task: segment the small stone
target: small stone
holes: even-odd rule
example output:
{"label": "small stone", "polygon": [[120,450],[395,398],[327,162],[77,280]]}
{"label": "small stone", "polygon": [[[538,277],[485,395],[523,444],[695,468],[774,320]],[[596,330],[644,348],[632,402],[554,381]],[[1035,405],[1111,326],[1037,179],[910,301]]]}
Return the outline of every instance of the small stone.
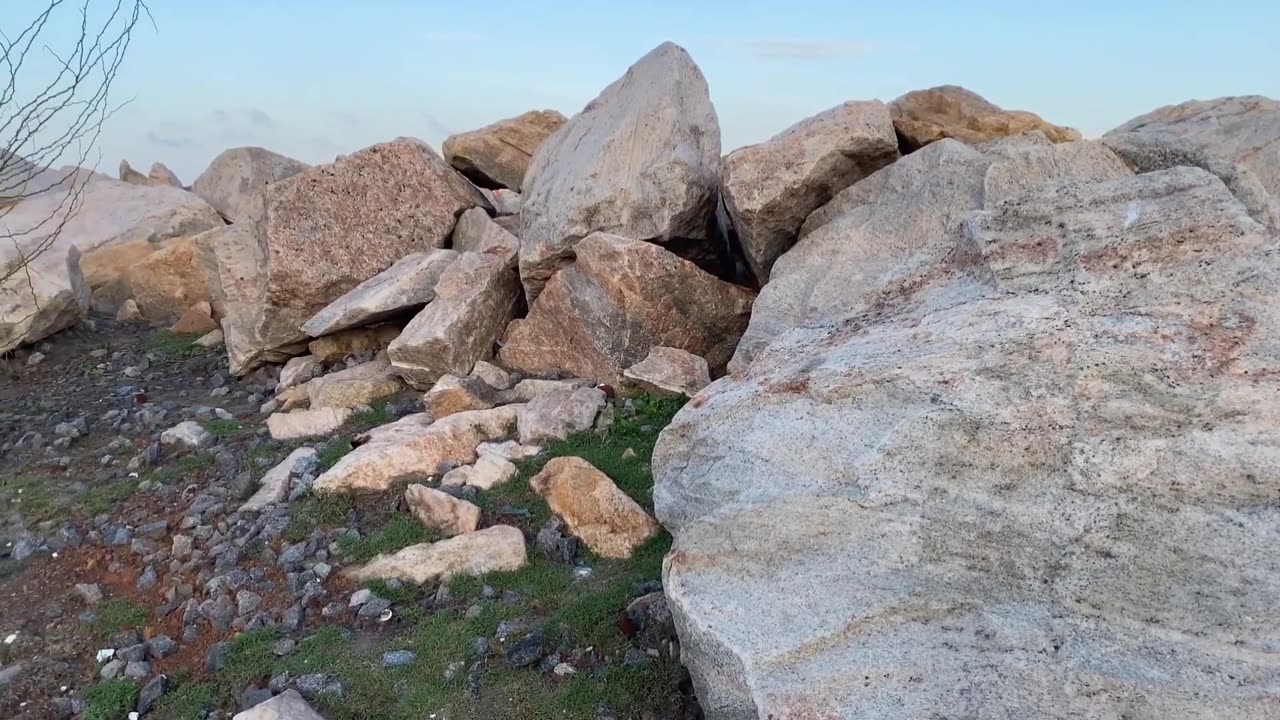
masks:
{"label": "small stone", "polygon": [[390,600],[375,597],[361,607],[357,614],[359,618],[368,619],[377,619],[387,610],[391,607],[392,603]]}
{"label": "small stone", "polygon": [[382,657],[382,664],[384,668],[397,668],[409,666],[416,661],[416,653],[406,650],[393,651],[385,652]]}
{"label": "small stone", "polygon": [[125,667],[123,675],[128,678],[135,679],[142,679],[148,677],[151,673],[151,666],[149,662],[143,661],[133,661],[128,663]]}
{"label": "small stone", "polygon": [[261,596],[252,592],[243,590],[238,592],[236,596],[237,610],[237,615],[242,616],[250,614],[256,611],[261,607],[263,600]]}
{"label": "small stone", "polygon": [[554,668],[552,672],[557,676],[563,677],[573,675],[577,673],[577,671],[573,666],[566,662],[559,662]]}
{"label": "small stone", "polygon": [[634,647],[628,647],[624,653],[623,661],[623,665],[629,667],[642,667],[651,663],[653,659],[642,650]]}
{"label": "small stone", "polygon": [[198,423],[193,421],[185,421],[163,432],[160,439],[161,445],[167,448],[181,450],[187,450],[203,448],[212,445],[216,439],[202,426]]}
{"label": "small stone", "polygon": [[310,701],[322,695],[329,695],[341,697],[346,693],[340,682],[326,674],[318,673],[300,676],[294,684],[297,691],[305,698]]}
{"label": "small stone", "polygon": [[230,648],[230,642],[223,641],[216,643],[211,646],[206,654],[205,665],[206,670],[210,673],[215,673],[222,669],[225,663],[226,656]]}
{"label": "small stone", "polygon": [[362,588],[352,593],[349,603],[349,607],[360,607],[376,597],[373,591],[367,588]]}
{"label": "small stone", "polygon": [[156,703],[169,689],[169,681],[166,675],[161,674],[146,683],[140,690],[136,708],[138,715],[145,715],[154,707]]}
{"label": "small stone", "polygon": [[75,591],[88,605],[95,605],[101,602],[103,598],[103,592],[98,584],[78,584],[73,587]]}
{"label": "small stone", "polygon": [[116,678],[121,674],[125,667],[125,662],[118,659],[113,659],[105,664],[100,671],[100,677],[105,680],[112,680]]}
{"label": "small stone", "polygon": [[147,642],[147,646],[150,656],[159,659],[165,658],[173,654],[178,649],[178,643],[166,635],[157,635]]}
{"label": "small stone", "polygon": [[506,654],[506,664],[512,668],[517,668],[529,666],[538,663],[542,657],[545,637],[541,630],[535,630],[507,649]]}
{"label": "small stone", "polygon": [[[241,711],[248,711],[271,700],[275,696],[270,688],[259,688],[255,686],[251,686],[246,688],[240,693],[239,704]],[[283,718],[287,716],[276,715],[271,717]],[[261,717],[269,717],[263,714]]]}
{"label": "small stone", "polygon": [[157,574],[154,566],[148,565],[138,579],[136,585],[138,590],[143,591],[147,590],[153,587],[157,584],[158,580]]}
{"label": "small stone", "polygon": [[46,357],[42,352],[33,352],[28,358],[26,364],[29,367],[35,367],[44,361]]}
{"label": "small stone", "polygon": [[145,644],[139,643],[131,646],[118,649],[116,653],[116,658],[128,662],[141,661],[147,659],[147,648]]}
{"label": "small stone", "polygon": [[286,656],[293,652],[297,645],[296,641],[291,638],[283,638],[272,644],[272,652],[275,656],[280,657]]}

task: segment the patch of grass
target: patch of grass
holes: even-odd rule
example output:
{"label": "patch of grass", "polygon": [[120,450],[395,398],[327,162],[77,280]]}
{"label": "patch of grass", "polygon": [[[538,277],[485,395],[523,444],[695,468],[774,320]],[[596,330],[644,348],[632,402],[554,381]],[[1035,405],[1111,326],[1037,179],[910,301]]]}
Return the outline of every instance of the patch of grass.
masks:
{"label": "patch of grass", "polygon": [[331,468],[343,457],[355,449],[350,440],[346,438],[335,438],[327,442],[320,450],[318,454],[319,465],[321,472],[326,471]]}
{"label": "patch of grass", "polygon": [[484,582],[499,591],[514,591],[525,597],[544,602],[554,601],[569,588],[573,581],[573,572],[570,567],[552,562],[536,554],[531,554],[528,564],[523,568],[512,572],[492,573],[484,577]]}
{"label": "patch of grass", "polygon": [[217,695],[217,687],[210,683],[191,683],[183,682],[175,689],[163,696],[149,717],[153,717],[157,720],[204,720],[207,710],[214,706]]}
{"label": "patch of grass", "polygon": [[323,527],[336,527],[343,524],[347,516],[357,505],[359,499],[351,494],[330,496],[310,495],[291,507],[290,520],[283,534],[284,539],[292,543],[299,542],[307,538],[315,529]]}
{"label": "patch of grass", "polygon": [[178,359],[194,357],[202,352],[203,348],[195,343],[199,336],[189,335],[181,335],[166,331],[159,331],[152,335],[149,341],[149,351],[159,356],[169,359]]}
{"label": "patch of grass", "polygon": [[172,484],[198,474],[216,465],[216,457],[211,453],[202,451],[182,456],[173,465],[157,468],[150,473],[149,479],[160,484]]}
{"label": "patch of grass", "polygon": [[359,540],[352,540],[345,537],[339,540],[339,546],[347,561],[357,563],[366,561],[379,554],[392,553],[408,546],[420,543],[434,542],[440,539],[439,535],[424,526],[411,515],[402,514],[391,517],[383,527]]}
{"label": "patch of grass", "polygon": [[110,511],[118,504],[130,498],[137,491],[137,485],[135,481],[126,479],[113,481],[101,481],[90,484],[86,491],[77,497],[75,505],[87,515],[91,517]]}
{"label": "patch of grass", "polygon": [[98,610],[96,624],[98,631],[104,634],[111,634],[126,628],[142,626],[147,621],[148,613],[146,609],[123,598],[114,598],[104,603]]}
{"label": "patch of grass", "polygon": [[57,517],[64,504],[49,489],[49,481],[26,475],[0,478],[0,509],[16,511],[32,523]]}
{"label": "patch of grass", "polygon": [[215,437],[220,440],[226,440],[242,432],[246,428],[241,423],[233,419],[214,418],[204,422],[204,427]]}
{"label": "patch of grass", "polygon": [[125,717],[135,708],[140,689],[136,683],[126,680],[106,680],[90,688],[86,696],[86,707],[82,715],[82,720],[118,720]]}
{"label": "patch of grass", "polygon": [[362,432],[390,423],[393,419],[388,409],[388,401],[384,400],[373,403],[368,410],[353,414],[348,420],[346,426],[357,432]]}
{"label": "patch of grass", "polygon": [[260,683],[272,676],[276,659],[270,648],[277,638],[275,629],[260,629],[247,632],[236,638],[228,649],[225,658],[223,667],[218,676],[221,684],[236,693],[253,683]]}

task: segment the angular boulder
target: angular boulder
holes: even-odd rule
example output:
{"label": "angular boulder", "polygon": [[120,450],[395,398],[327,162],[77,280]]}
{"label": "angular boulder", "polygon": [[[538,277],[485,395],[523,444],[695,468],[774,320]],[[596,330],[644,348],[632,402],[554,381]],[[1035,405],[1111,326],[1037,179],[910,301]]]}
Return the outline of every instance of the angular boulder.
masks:
{"label": "angular boulder", "polygon": [[799,122],[765,142],[736,150],[724,159],[724,194],[746,259],[756,277],[763,285],[775,260],[795,243],[800,228],[809,213],[831,200],[836,193],[899,158],[898,145],[888,107],[878,101],[846,103]]}
{"label": "angular boulder", "polygon": [[265,353],[305,340],[301,326],[329,304],[410,253],[445,245],[457,215],[467,208],[486,203],[478,192],[427,146],[415,140],[403,139],[373,146],[347,156],[330,165],[312,168],[280,182],[267,185],[263,192],[264,212],[261,221],[249,221],[254,227],[260,261],[255,293],[261,298],[246,327],[234,334],[256,341],[256,345],[241,350],[248,360],[237,364],[238,373],[252,368]]}
{"label": "angular boulder", "polygon": [[1204,101],[1196,100],[1160,108],[1131,120],[1109,132],[1108,136],[1130,132],[1152,135],[1182,138],[1197,148],[1245,166],[1254,174],[1271,195],[1280,199],[1280,101],[1260,96],[1236,96]]}
{"label": "angular boulder", "polygon": [[418,484],[412,484],[405,490],[405,500],[412,514],[426,527],[438,531],[448,537],[475,532],[480,519],[480,508],[470,502],[460,499],[441,491]]}
{"label": "angular boulder", "polygon": [[409,322],[397,339],[388,346],[388,355],[395,368],[408,383],[417,388],[428,388],[446,373],[465,377],[477,361],[491,357],[494,344],[515,313],[519,296],[519,279],[506,261],[494,255],[478,253],[464,253],[445,271],[437,285],[435,299]]}
{"label": "angular boulder", "polygon": [[590,387],[579,387],[541,394],[524,406],[519,415],[518,429],[520,442],[527,445],[552,440],[563,440],[576,433],[590,430],[607,399],[604,390]]}
{"label": "angular boulder", "polygon": [[1081,139],[1081,134],[1075,129],[1053,125],[1032,112],[1003,110],[976,93],[959,86],[941,86],[909,92],[890,103],[893,121],[903,152],[913,152],[929,144],[945,138],[952,138],[973,146],[1007,136],[1013,136],[1039,131],[1052,142],[1067,142]]}
{"label": "angular boulder", "polygon": [[153,184],[162,184],[181,189],[185,187],[178,178],[175,173],[162,163],[156,162],[151,165],[148,175]]}
{"label": "angular boulder", "polygon": [[451,136],[444,141],[442,148],[445,159],[454,167],[479,187],[492,189],[507,188],[517,191],[521,190],[526,172],[535,153],[544,141],[564,125],[567,119],[559,112],[553,110],[529,111],[516,117],[500,121],[476,130]]}
{"label": "angular boulder", "polygon": [[623,374],[627,385],[641,392],[661,396],[681,396],[692,397],[711,382],[708,365],[705,359],[679,349],[666,347],[654,347],[644,360],[628,368]]}
{"label": "angular boulder", "polygon": [[443,375],[423,397],[423,405],[426,412],[432,417],[437,419],[460,412],[490,409],[495,405],[496,391],[478,378]]}
{"label": "angular boulder", "polygon": [[272,439],[279,441],[285,441],[330,435],[339,429],[350,417],[354,411],[350,408],[325,407],[312,409],[273,413],[267,420],[267,426]]}
{"label": "angular boulder", "polygon": [[330,493],[356,491],[384,491],[397,481],[439,474],[444,466],[471,463],[477,459],[476,448],[481,442],[503,440],[514,434],[521,405],[511,405],[488,410],[457,413],[435,421],[426,414],[414,414],[370,431],[363,442],[316,479],[314,490],[319,493]]}
{"label": "angular boulder", "polygon": [[656,515],[676,538],[663,575],[685,662],[709,720],[788,718],[1060,717],[1263,718],[1272,714],[1280,667],[1273,662],[1280,617],[1280,513],[1272,501],[1280,491],[1280,395],[1273,386],[1280,361],[1280,258],[1275,237],[1252,219],[1219,179],[1204,171],[1185,167],[1128,178],[1058,181],[967,217],[949,246],[885,279],[873,301],[841,321],[792,331],[778,338],[745,372],[713,383],[662,432],[653,457]]}
{"label": "angular boulder", "polygon": [[452,236],[452,246],[455,251],[486,253],[501,258],[514,268],[518,257],[520,242],[516,237],[493,221],[482,208],[474,208],[465,212],[459,217]]}
{"label": "angular boulder", "polygon": [[364,564],[343,570],[344,577],[355,582],[396,579],[421,585],[430,582],[440,582],[456,576],[478,576],[494,572],[510,572],[521,568],[527,563],[527,552],[522,532],[518,528],[507,525],[497,525],[475,532],[461,535],[434,543],[412,545],[391,555],[380,555]]}
{"label": "angular boulder", "polygon": [[[435,298],[435,287],[441,276],[457,257],[456,251],[443,249],[435,249],[406,255],[386,270],[367,280],[332,302],[303,324],[302,329],[308,336],[319,337],[340,331],[372,324],[403,313],[419,309]],[[474,209],[483,214],[484,210]]]}
{"label": "angular boulder", "polygon": [[346,408],[353,409],[369,405],[393,396],[402,391],[405,386],[386,359],[377,359],[312,379],[305,384],[311,408]]}
{"label": "angular boulder", "polygon": [[231,720],[325,720],[323,716],[316,712],[296,690],[290,689],[278,695],[247,710],[237,713]]}
{"label": "angular boulder", "polygon": [[25,263],[13,256],[2,256],[4,261],[0,266],[0,354],[5,354],[18,347],[35,342],[78,323],[90,309],[91,292],[82,274],[79,249],[73,246],[47,251],[34,262]]}
{"label": "angular boulder", "polygon": [[260,481],[260,489],[239,507],[241,512],[250,511],[258,512],[286,500],[289,494],[291,478],[309,472],[314,472],[319,463],[317,451],[309,446],[296,449],[282,461],[264,474]]}
{"label": "angular boulder", "polygon": [[521,217],[520,275],[531,304],[554,273],[572,258],[577,240],[601,231],[659,243],[706,240],[720,189],[721,154],[719,125],[703,74],[684,49],[668,42],[648,53],[537,149],[525,179]]}
{"label": "angular boulder", "polygon": [[565,521],[570,533],[579,538],[598,556],[615,559],[630,558],[634,550],[659,532],[659,525],[638,503],[617,487],[609,477],[585,460],[577,457],[559,457],[549,461],[541,472],[529,481],[531,488],[546,500],[551,510]]}
{"label": "angular boulder", "polygon": [[141,258],[124,272],[129,294],[137,304],[144,318],[154,323],[172,323],[194,303],[211,301],[213,297],[208,282],[215,271],[213,259],[197,237],[184,237],[166,241],[156,246],[154,251]]}
{"label": "angular boulder", "polygon": [[749,289],[724,282],[653,243],[598,233],[578,241],[575,261],[555,276],[531,308],[527,319],[513,321],[507,331],[498,355],[504,366],[532,376],[560,372],[617,387],[624,369],[642,360],[654,346],[675,347],[705,357],[712,368],[724,368],[748,322],[754,295]]}
{"label": "angular boulder", "polygon": [[206,201],[230,222],[237,223],[258,219],[262,214],[262,193],[268,185],[280,182],[309,169],[309,165],[258,147],[241,147],[226,150],[217,156],[210,165],[192,184],[192,192]]}

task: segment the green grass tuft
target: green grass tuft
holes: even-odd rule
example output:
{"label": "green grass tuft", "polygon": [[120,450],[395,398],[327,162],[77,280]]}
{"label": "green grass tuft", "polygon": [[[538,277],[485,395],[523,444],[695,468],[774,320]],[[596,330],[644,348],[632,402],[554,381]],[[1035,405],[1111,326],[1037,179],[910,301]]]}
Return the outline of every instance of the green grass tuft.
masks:
{"label": "green grass tuft", "polygon": [[152,335],[149,341],[149,351],[164,358],[171,359],[179,359],[193,357],[203,352],[203,348],[195,343],[199,336],[177,334],[167,331],[159,331]]}
{"label": "green grass tuft", "polygon": [[191,683],[183,682],[161,698],[149,718],[153,717],[157,720],[204,720],[208,710],[214,707],[217,695],[217,687],[210,683]]}
{"label": "green grass tuft", "polygon": [[345,438],[335,438],[327,442],[320,450],[318,454],[319,465],[321,472],[326,471],[331,468],[343,457],[352,451],[354,447],[349,439]]}
{"label": "green grass tuft", "polygon": [[369,410],[353,414],[347,421],[346,426],[356,432],[362,432],[390,423],[393,419],[388,409],[388,401],[382,400],[372,404]]}
{"label": "green grass tuft", "polygon": [[309,495],[291,507],[289,523],[282,536],[289,542],[299,542],[307,538],[315,529],[323,527],[337,527],[344,523],[348,514],[356,508],[359,499],[352,495]]}
{"label": "green grass tuft", "polygon": [[82,720],[119,720],[126,717],[135,708],[140,689],[138,685],[132,681],[116,679],[104,681],[90,688],[86,697],[86,707],[82,715]]}
{"label": "green grass tuft", "polygon": [[96,624],[98,631],[104,634],[111,634],[126,628],[141,627],[146,621],[149,613],[146,609],[123,598],[114,598],[104,603],[98,610]]}
{"label": "green grass tuft", "polygon": [[205,421],[204,426],[213,436],[220,440],[225,440],[235,436],[245,430],[245,426],[233,419],[216,418]]}
{"label": "green grass tuft", "polygon": [[412,516],[402,514],[391,517],[383,527],[359,540],[339,539],[339,546],[346,560],[357,563],[366,561],[380,554],[392,553],[410,545],[440,540],[440,535],[424,526]]}

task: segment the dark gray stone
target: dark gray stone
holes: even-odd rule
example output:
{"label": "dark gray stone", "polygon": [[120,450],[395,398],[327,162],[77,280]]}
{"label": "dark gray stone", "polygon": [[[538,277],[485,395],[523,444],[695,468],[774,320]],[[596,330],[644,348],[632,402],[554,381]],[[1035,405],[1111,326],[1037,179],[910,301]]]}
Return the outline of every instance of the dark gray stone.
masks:
{"label": "dark gray stone", "polygon": [[509,667],[514,668],[526,667],[538,663],[544,653],[545,636],[541,630],[535,630],[508,648],[506,652],[506,662]]}
{"label": "dark gray stone", "polygon": [[166,675],[161,674],[147,682],[140,691],[136,708],[139,715],[145,715],[153,708],[156,703],[169,689],[169,681]]}

